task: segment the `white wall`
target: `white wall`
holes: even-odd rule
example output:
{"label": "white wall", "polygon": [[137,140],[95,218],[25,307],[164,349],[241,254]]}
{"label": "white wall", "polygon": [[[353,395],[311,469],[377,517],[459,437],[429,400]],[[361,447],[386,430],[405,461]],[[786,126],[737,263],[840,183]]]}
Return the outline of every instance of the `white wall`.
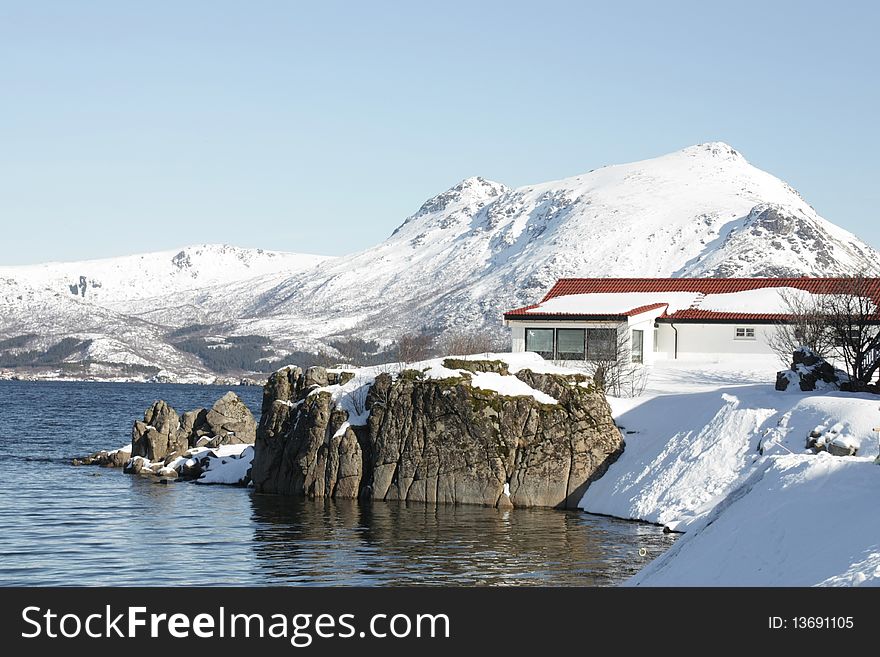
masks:
{"label": "white wall", "polygon": [[[674,323],[660,322],[655,330],[656,313],[651,312],[629,318],[628,324],[620,324],[615,322],[531,321],[510,320],[506,322],[511,328],[513,352],[525,351],[525,327],[548,328],[615,328],[622,330],[644,330],[644,363],[650,364],[657,360],[672,359],[675,353],[675,328],[678,332],[678,359],[695,359],[740,354],[775,355],[769,344],[769,338],[776,330],[773,324],[723,323],[714,324],[692,323]],[[748,327],[755,329],[755,340],[735,339],[736,327]],[[654,350],[654,331],[657,335],[657,351]]]}
{"label": "white wall", "polygon": [[[750,324],[746,323],[728,324],[676,323],[675,327],[678,331],[678,358],[687,358],[720,355],[744,354],[775,355],[769,344],[769,339],[776,329],[773,324]],[[735,331],[737,327],[753,328],[755,332],[755,339],[735,339]]]}
{"label": "white wall", "polygon": [[654,350],[654,325],[657,313],[656,311],[651,313],[645,313],[629,318],[628,328],[630,331],[635,330],[639,330],[643,331],[643,363],[649,365],[653,363],[656,357]]}

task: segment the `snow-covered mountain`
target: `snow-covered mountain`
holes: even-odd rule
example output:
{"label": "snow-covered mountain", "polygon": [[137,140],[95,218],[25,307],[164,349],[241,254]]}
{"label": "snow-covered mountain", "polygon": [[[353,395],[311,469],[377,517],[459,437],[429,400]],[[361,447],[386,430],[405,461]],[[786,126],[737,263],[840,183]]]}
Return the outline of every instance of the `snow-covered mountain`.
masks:
{"label": "snow-covered mountain", "polygon": [[0,279],[14,279],[41,291],[69,293],[103,306],[119,305],[126,311],[128,302],[170,295],[189,290],[194,290],[279,272],[293,273],[310,268],[331,258],[323,256],[239,248],[226,245],[207,244],[188,247],[178,251],[165,251],[96,260],[11,267],[0,267]]}
{"label": "snow-covered mountain", "polygon": [[[332,258],[218,247],[191,247],[178,253],[155,254],[87,263],[0,268],[0,339],[26,332],[60,335],[103,335],[101,326],[113,325],[114,359],[128,351],[173,371],[200,366],[187,354],[182,361],[165,354],[147,355],[140,343],[149,338],[153,351],[176,350],[161,336],[194,324],[209,325],[219,335],[258,335],[270,337],[281,355],[289,349],[317,349],[338,335],[390,341],[404,331],[489,328],[498,331],[503,310],[538,300],[560,276],[775,276],[844,274],[861,270],[880,271],[880,254],[865,243],[819,216],[789,185],[750,164],[732,147],[718,142],[695,146],[651,160],[605,167],[563,180],[513,189],[481,178],[470,178],[426,202],[381,244],[351,256]],[[128,338],[124,327],[149,333]],[[81,316],[93,313],[97,319],[89,324]]]}

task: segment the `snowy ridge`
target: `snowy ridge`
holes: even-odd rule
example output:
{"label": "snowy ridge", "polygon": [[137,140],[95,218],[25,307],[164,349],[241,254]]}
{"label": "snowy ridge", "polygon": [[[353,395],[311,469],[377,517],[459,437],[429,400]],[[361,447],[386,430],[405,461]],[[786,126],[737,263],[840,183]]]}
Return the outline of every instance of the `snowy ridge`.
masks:
{"label": "snowy ridge", "polygon": [[171,330],[198,324],[211,326],[217,335],[267,335],[279,352],[326,349],[333,338],[354,337],[389,342],[406,331],[483,328],[501,334],[501,313],[539,300],[558,278],[580,276],[782,276],[847,274],[862,270],[880,272],[880,253],[819,216],[788,184],[752,166],[732,147],[718,142],[689,147],[655,159],[606,167],[566,179],[513,189],[480,177],[469,178],[427,201],[379,245],[348,257],[328,258],[212,245],[91,262],[0,268],[0,339],[35,331],[46,345],[57,336],[90,336],[97,350],[119,361],[150,362],[177,374],[203,369],[195,357],[177,352],[163,337]]}
{"label": "snowy ridge", "polygon": [[103,306],[124,304],[131,301],[166,296],[172,293],[230,283],[280,271],[292,273],[311,268],[330,257],[240,248],[228,245],[206,244],[187,247],[181,250],[157,252],[87,261],[52,263],[14,267],[0,267],[0,280],[8,278],[39,291],[72,295]]}

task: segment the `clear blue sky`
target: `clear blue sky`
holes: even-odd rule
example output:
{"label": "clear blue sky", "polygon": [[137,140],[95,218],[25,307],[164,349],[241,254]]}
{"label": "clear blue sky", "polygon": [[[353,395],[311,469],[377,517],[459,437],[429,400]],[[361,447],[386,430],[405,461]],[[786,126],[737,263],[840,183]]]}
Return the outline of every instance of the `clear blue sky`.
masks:
{"label": "clear blue sky", "polygon": [[648,158],[710,139],[729,142],[755,164],[790,182],[825,217],[880,247],[880,140],[878,136],[878,3],[782,2],[454,2],[148,1],[0,1],[0,264],[98,257],[208,242],[339,255],[378,243],[427,198],[474,174],[515,186],[573,175],[602,165]]}

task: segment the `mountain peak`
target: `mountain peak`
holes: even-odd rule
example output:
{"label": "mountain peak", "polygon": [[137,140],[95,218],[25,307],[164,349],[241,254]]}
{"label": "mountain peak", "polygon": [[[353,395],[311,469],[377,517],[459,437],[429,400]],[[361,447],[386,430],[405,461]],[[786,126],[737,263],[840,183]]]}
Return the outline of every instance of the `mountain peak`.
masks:
{"label": "mountain peak", "polygon": [[681,153],[693,156],[704,156],[708,155],[713,157],[730,160],[745,160],[741,153],[725,142],[719,141],[712,141],[698,144],[682,149]]}
{"label": "mountain peak", "polygon": [[457,223],[450,218],[463,218],[470,217],[486,205],[492,202],[510,189],[506,186],[497,182],[491,181],[479,176],[474,176],[465,179],[447,190],[425,201],[416,213],[407,218],[392,234],[393,236],[406,226],[416,223],[433,223],[431,217],[442,215],[443,219],[439,225],[442,229]]}

